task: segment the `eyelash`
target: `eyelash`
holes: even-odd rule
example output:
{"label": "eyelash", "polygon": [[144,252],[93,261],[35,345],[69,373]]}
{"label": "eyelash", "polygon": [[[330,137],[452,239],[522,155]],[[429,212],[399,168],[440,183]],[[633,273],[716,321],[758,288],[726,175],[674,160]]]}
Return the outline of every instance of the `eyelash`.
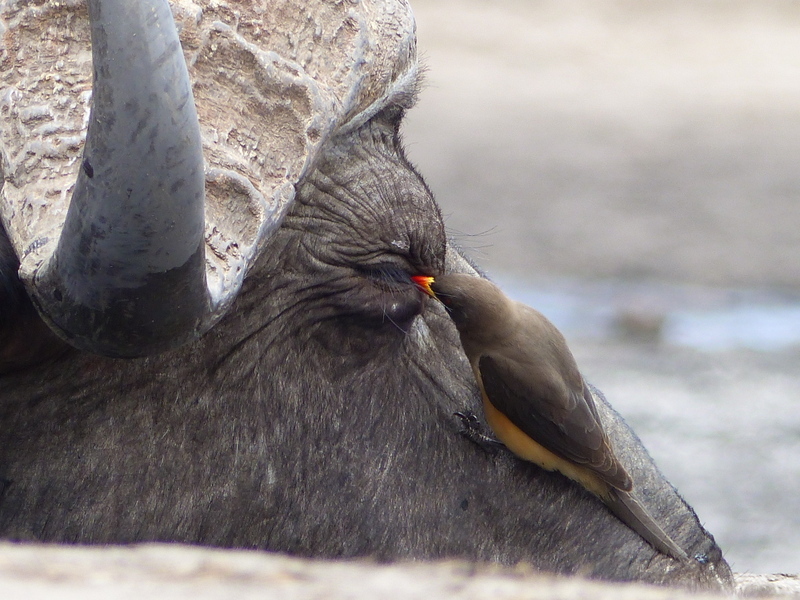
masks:
{"label": "eyelash", "polygon": [[384,264],[380,265],[372,266],[363,269],[364,276],[373,281],[380,284],[387,284],[392,285],[409,283],[411,282],[409,273],[404,269],[396,265],[390,264]]}

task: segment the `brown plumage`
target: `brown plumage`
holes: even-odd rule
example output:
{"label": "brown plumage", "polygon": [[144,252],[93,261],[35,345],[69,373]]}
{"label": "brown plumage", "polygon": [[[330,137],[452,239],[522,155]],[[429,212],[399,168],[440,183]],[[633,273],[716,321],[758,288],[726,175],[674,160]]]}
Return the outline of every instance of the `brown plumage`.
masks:
{"label": "brown plumage", "polygon": [[622,521],[658,550],[677,559],[688,560],[687,555],[661,528],[632,494],[633,484],[631,477],[615,456],[598,414],[592,393],[583,378],[563,336],[554,325],[536,310],[507,298],[497,286],[482,278],[459,274],[412,278],[421,289],[445,305],[459,332],[464,351],[471,364],[481,391],[486,418],[495,435],[515,454],[546,469],[559,471],[599,497]]}

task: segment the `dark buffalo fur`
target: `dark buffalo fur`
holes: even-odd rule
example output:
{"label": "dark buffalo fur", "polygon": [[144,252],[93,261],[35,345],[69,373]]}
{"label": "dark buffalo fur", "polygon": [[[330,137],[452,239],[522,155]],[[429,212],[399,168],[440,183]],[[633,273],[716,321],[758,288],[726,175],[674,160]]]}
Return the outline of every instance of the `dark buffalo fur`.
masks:
{"label": "dark buffalo fur", "polygon": [[[12,248],[2,223],[0,221],[0,378],[4,373],[17,370],[63,353],[68,347],[58,339],[40,319],[17,274],[19,262]],[[3,388],[2,379],[0,379],[0,395]]]}

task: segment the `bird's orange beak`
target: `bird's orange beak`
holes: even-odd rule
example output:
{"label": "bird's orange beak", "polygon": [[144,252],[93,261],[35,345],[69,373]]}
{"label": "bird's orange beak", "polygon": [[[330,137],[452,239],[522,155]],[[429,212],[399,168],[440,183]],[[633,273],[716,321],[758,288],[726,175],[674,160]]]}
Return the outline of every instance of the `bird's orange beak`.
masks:
{"label": "bird's orange beak", "polygon": [[436,298],[436,295],[433,291],[430,286],[434,281],[434,277],[417,275],[415,276],[411,276],[412,281],[414,282],[419,289],[431,297]]}

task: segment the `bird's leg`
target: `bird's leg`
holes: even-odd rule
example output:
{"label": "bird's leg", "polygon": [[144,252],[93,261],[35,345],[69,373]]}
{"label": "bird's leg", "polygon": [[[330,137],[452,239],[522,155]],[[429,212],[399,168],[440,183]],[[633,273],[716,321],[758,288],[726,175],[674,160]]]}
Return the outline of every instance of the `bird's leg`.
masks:
{"label": "bird's leg", "polygon": [[464,411],[462,412],[455,412],[454,416],[458,417],[461,421],[463,428],[459,433],[463,435],[468,439],[479,446],[487,452],[494,453],[500,448],[505,448],[504,444],[487,434],[483,425],[473,411]]}

